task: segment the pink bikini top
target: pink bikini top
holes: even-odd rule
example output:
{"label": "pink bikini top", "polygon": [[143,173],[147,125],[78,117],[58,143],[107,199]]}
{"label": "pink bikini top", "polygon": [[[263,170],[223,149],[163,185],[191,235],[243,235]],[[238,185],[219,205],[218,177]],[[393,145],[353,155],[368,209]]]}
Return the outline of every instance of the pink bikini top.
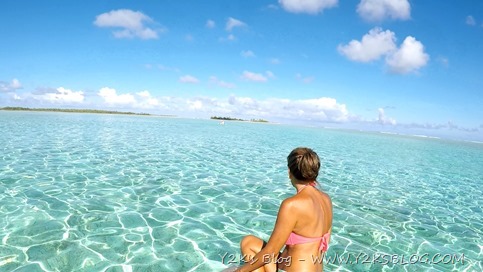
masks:
{"label": "pink bikini top", "polygon": [[319,251],[325,252],[328,248],[328,242],[330,237],[330,233],[327,233],[321,237],[307,237],[299,235],[293,232],[291,232],[288,239],[286,242],[286,245],[292,245],[308,243],[318,241],[320,241]]}
{"label": "pink bikini top", "polygon": [[[299,235],[293,232],[291,232],[285,244],[288,245],[292,245],[308,243],[318,241],[320,241],[319,251],[325,252],[328,248],[328,242],[330,237],[330,233],[326,233],[321,237],[307,237]],[[300,193],[303,189],[305,189],[307,185],[306,185],[296,193]],[[315,183],[309,183],[308,185],[315,187]]]}

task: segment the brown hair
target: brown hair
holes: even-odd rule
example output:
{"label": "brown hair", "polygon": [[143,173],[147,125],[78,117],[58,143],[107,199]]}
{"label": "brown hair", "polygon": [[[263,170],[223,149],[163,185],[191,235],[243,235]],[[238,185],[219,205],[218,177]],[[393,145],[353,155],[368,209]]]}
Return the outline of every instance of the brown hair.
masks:
{"label": "brown hair", "polygon": [[315,181],[318,175],[320,167],[320,160],[317,154],[312,149],[304,147],[295,148],[288,156],[287,161],[288,167],[290,171],[295,178],[300,181]]}

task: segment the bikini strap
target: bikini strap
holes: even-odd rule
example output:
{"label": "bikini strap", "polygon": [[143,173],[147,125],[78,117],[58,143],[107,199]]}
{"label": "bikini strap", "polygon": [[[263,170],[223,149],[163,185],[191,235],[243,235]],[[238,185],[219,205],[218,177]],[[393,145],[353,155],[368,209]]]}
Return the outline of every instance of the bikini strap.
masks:
{"label": "bikini strap", "polygon": [[309,183],[304,185],[301,189],[296,192],[299,193],[303,190],[308,186],[310,185],[311,186],[315,188],[316,186],[316,182],[311,182]]}

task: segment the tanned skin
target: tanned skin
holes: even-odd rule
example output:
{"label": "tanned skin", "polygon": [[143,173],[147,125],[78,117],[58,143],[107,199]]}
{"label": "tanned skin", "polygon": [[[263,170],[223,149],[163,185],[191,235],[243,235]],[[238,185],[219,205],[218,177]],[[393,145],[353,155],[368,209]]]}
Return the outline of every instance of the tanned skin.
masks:
{"label": "tanned skin", "polygon": [[244,238],[241,243],[241,250],[246,262],[243,266],[237,269],[238,272],[251,271],[257,271],[276,272],[278,268],[287,271],[323,271],[323,253],[319,251],[320,242],[315,242],[286,246],[281,254],[280,251],[285,244],[291,232],[307,237],[320,237],[331,231],[332,223],[332,203],[330,197],[325,193],[307,184],[315,181],[305,181],[301,182],[294,178],[289,169],[289,177],[292,184],[299,193],[284,200],[280,207],[273,232],[265,247],[261,250],[263,241],[257,237],[249,235]]}

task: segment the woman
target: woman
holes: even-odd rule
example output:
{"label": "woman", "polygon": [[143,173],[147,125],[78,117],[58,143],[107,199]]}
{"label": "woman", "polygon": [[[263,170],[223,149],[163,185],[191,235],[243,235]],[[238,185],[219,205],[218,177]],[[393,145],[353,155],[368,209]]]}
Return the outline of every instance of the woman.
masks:
{"label": "woman", "polygon": [[[332,205],[330,197],[325,193],[320,191],[315,187],[320,165],[319,157],[314,151],[308,148],[296,148],[287,157],[289,177],[297,192],[295,195],[284,200],[280,207],[274,229],[268,243],[252,235],[245,236],[240,243],[242,255],[246,263],[235,271],[275,271],[279,270],[288,271],[323,271],[323,258],[328,247],[332,223]],[[279,252],[285,246],[284,250]]]}

